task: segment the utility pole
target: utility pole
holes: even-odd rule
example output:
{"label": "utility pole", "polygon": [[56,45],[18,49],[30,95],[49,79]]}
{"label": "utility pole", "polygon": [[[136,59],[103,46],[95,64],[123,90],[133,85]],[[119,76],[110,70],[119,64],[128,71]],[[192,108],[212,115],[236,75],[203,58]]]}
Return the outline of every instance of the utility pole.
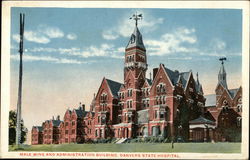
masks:
{"label": "utility pole", "polygon": [[22,96],[22,83],[23,67],[22,61],[23,51],[23,45],[24,29],[24,21],[25,15],[21,13],[20,14],[20,38],[19,49],[20,57],[19,74],[19,79],[18,94],[17,107],[17,111],[16,128],[16,145],[19,146],[21,141],[21,112]]}

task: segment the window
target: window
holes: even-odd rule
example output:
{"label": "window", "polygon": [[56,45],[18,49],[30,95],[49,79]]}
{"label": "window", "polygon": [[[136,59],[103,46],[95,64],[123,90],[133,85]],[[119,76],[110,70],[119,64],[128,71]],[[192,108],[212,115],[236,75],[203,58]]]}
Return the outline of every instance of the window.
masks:
{"label": "window", "polygon": [[65,142],[68,143],[68,138],[67,139],[66,137]]}
{"label": "window", "polygon": [[242,103],[242,99],[240,97],[238,100],[238,103]]}
{"label": "window", "polygon": [[68,126],[68,122],[67,123],[66,121],[65,126]]}
{"label": "window", "polygon": [[65,134],[68,134],[68,130],[65,130]]}
{"label": "window", "polygon": [[224,100],[223,103],[225,105],[229,104],[228,103],[227,100]]}
{"label": "window", "polygon": [[237,117],[237,126],[240,127],[241,125],[242,117]]}
{"label": "window", "polygon": [[162,111],[160,113],[160,118],[163,119],[164,117],[164,113],[166,112]]}
{"label": "window", "polygon": [[132,101],[130,101],[130,108],[132,108]]}
{"label": "window", "polygon": [[163,96],[163,104],[165,104],[166,103],[165,98],[165,96]]}
{"label": "window", "polygon": [[237,112],[242,112],[242,104],[238,104],[237,107]]}
{"label": "window", "polygon": [[128,122],[131,122],[132,118],[132,115],[130,113],[128,116]]}
{"label": "window", "polygon": [[98,137],[98,130],[95,131],[95,136]]}
{"label": "window", "polygon": [[128,89],[127,94],[128,97],[131,97],[132,95],[132,89]]}
{"label": "window", "polygon": [[75,125],[75,121],[72,121],[72,126],[74,126]]}
{"label": "window", "polygon": [[103,131],[101,128],[100,133],[100,137],[102,137],[102,132],[103,134],[102,130]]}
{"label": "window", "polygon": [[72,132],[72,134],[75,134],[75,129],[73,129]]}
{"label": "window", "polygon": [[98,116],[98,123],[100,123],[100,116]]}
{"label": "window", "polygon": [[155,112],[155,119],[159,118],[158,117],[157,114],[158,116],[156,109]]}

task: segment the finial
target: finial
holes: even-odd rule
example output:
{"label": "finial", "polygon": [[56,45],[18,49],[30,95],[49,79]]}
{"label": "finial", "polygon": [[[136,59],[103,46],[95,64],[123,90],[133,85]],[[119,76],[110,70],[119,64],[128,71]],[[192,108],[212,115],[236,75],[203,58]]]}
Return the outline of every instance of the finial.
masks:
{"label": "finial", "polygon": [[196,75],[197,77],[197,81],[199,85],[199,79],[198,75],[199,76],[197,71]]}
{"label": "finial", "polygon": [[223,62],[227,60],[226,57],[222,57],[218,59],[222,62],[221,64],[223,65],[225,63]]}
{"label": "finial", "polygon": [[142,14],[138,14],[137,16],[137,11],[136,13],[131,16],[133,17],[130,17],[130,19],[134,19],[136,23],[135,23],[137,27],[138,21],[138,20],[142,20]]}
{"label": "finial", "polygon": [[149,73],[150,77],[150,80],[152,80],[151,77],[151,72]]}

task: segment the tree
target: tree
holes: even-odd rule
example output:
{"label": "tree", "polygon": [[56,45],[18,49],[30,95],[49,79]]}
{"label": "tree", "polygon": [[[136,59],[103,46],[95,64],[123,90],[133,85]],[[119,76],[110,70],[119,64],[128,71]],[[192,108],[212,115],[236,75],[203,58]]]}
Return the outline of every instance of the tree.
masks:
{"label": "tree", "polygon": [[[11,145],[15,144],[16,138],[16,111],[11,110],[10,112],[9,110],[9,145]],[[20,141],[21,145],[26,139],[26,133],[27,135],[26,131],[27,129],[24,125],[23,120],[21,120],[21,143]]]}

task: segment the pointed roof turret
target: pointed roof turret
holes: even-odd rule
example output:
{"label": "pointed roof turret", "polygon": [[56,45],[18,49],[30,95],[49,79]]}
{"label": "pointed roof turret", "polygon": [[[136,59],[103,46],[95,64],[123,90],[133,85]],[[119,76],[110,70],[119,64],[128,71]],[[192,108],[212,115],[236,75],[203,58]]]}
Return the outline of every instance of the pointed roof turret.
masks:
{"label": "pointed roof turret", "polygon": [[135,22],[135,27],[134,31],[131,36],[127,46],[126,49],[137,47],[141,49],[145,50],[145,47],[143,43],[142,36],[137,26],[138,23],[137,22],[142,19],[142,14],[136,15],[138,14],[134,14],[130,19],[134,19],[136,23]]}
{"label": "pointed roof turret", "polygon": [[196,77],[197,75],[196,88],[197,92],[203,94],[202,86],[199,81],[199,76],[197,71]]}
{"label": "pointed roof turret", "polygon": [[134,30],[134,31],[131,36],[128,44],[126,48],[127,49],[137,47],[141,49],[145,50],[145,47],[143,43],[142,36],[137,26],[136,26]]}
{"label": "pointed roof turret", "polygon": [[226,72],[224,66],[224,62],[223,61],[227,59],[225,58],[221,58],[218,60],[222,61],[218,76],[218,84],[220,84],[227,89],[226,74]]}

